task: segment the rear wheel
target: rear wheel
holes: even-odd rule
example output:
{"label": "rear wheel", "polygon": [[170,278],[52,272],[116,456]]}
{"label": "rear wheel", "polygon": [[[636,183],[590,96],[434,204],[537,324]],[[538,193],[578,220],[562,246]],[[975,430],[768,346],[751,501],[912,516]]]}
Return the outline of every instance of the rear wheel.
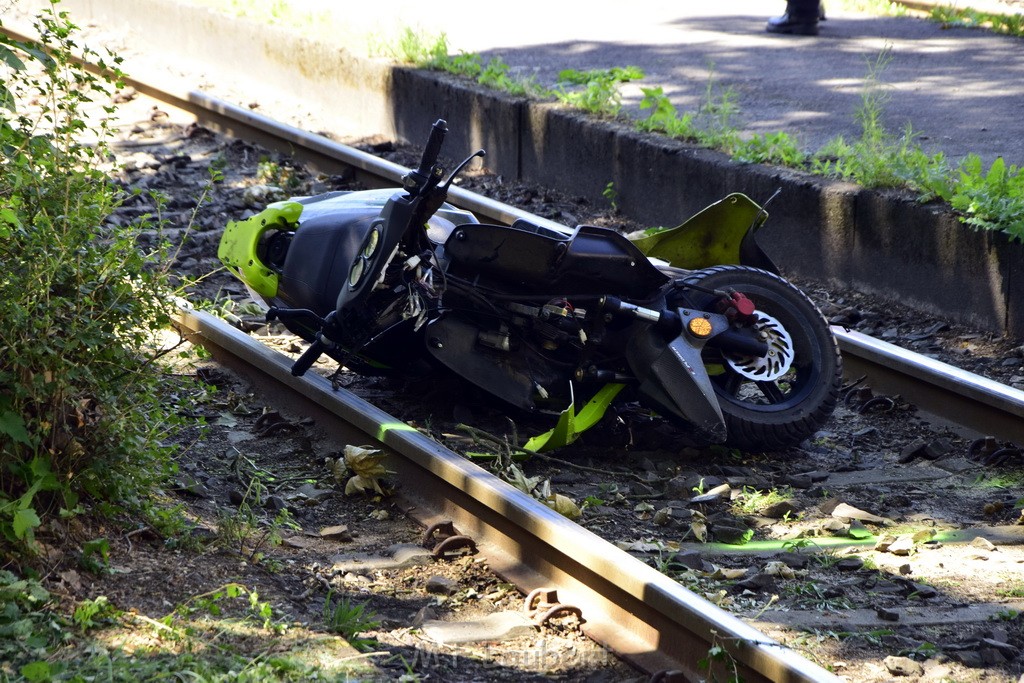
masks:
{"label": "rear wheel", "polygon": [[725,352],[710,345],[703,351],[703,359],[710,375],[728,430],[726,445],[746,450],[776,450],[796,445],[819,429],[829,419],[837,403],[842,381],[842,366],[838,345],[821,313],[801,291],[782,278],[763,270],[742,266],[719,266],[689,273],[683,280],[686,285],[696,286],[683,293],[688,305],[701,310],[713,310],[720,296],[703,290],[737,290],[755,304],[753,327],[770,348],[768,356],[761,358]]}

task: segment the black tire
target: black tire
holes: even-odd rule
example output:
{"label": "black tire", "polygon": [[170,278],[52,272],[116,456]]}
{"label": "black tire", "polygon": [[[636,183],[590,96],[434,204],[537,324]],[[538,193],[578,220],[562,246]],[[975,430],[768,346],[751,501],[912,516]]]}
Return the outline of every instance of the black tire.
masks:
{"label": "black tire", "polygon": [[[718,266],[689,273],[684,279],[685,285],[696,285],[705,290],[737,290],[753,301],[758,313],[770,316],[774,327],[777,322],[789,336],[785,343],[791,364],[784,374],[770,381],[752,379],[748,375],[757,374],[747,367],[736,370],[738,356],[732,356],[729,362],[721,351],[710,346],[706,347],[703,356],[706,366],[715,371],[712,379],[728,431],[726,445],[748,451],[770,451],[795,446],[814,433],[829,419],[837,403],[842,383],[842,362],[837,342],[826,321],[813,302],[797,288],[782,278],[766,271],[744,266]],[[695,289],[687,289],[684,296],[694,308],[709,310],[717,296]]]}

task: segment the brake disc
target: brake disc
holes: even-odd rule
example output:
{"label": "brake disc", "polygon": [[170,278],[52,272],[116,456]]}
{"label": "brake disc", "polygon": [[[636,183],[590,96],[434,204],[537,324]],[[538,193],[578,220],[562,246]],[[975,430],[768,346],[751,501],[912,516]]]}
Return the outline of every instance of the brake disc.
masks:
{"label": "brake disc", "polygon": [[757,334],[768,346],[768,354],[762,357],[734,354],[725,354],[725,361],[730,368],[743,377],[757,381],[773,381],[785,375],[791,368],[795,355],[791,336],[779,321],[760,311],[755,311],[753,315],[758,319],[753,326]]}

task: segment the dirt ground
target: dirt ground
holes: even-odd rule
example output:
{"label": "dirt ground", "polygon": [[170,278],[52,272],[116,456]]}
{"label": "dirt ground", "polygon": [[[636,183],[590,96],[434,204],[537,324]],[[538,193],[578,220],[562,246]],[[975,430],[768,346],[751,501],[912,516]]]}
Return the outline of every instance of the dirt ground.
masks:
{"label": "dirt ground", "polygon": [[[1020,453],[1011,446],[1006,461],[985,466],[972,436],[931,423],[898,396],[882,397],[867,408],[865,396],[853,388],[826,428],[799,447],[780,453],[745,453],[688,446],[683,435],[661,422],[624,411],[552,457],[513,464],[497,458],[480,463],[508,478],[517,470],[581,505],[580,524],[667,572],[702,596],[758,624],[766,633],[851,681],[927,680],[1016,682],[1024,671],[1024,558],[1021,519],[1024,475]],[[404,516],[396,495],[346,494],[332,466],[346,445],[327,441],[301,416],[278,414],[270,398],[204,361],[190,368],[215,387],[194,431],[181,436],[180,471],[173,494],[194,521],[194,548],[173,548],[150,530],[64,530],[73,537],[106,532],[111,538],[111,571],[95,577],[56,561],[50,579],[70,600],[105,596],[120,608],[154,619],[233,581],[258,592],[316,661],[368,665],[367,679],[450,680],[623,680],[640,676],[581,637],[572,623],[556,624],[501,643],[443,644],[425,635],[424,622],[466,619],[521,608],[522,597],[476,558],[353,572],[351,560],[402,543],[418,543],[423,530]],[[264,324],[242,287],[219,269],[214,254],[224,221],[250,214],[278,186],[295,195],[352,187],[342,178],[312,176],[283,157],[151,114],[149,123],[136,122],[118,152],[125,186],[169,193],[177,227],[193,223],[178,262],[183,274],[206,276],[192,296],[211,301],[227,318],[287,354],[299,353],[303,345]],[[1008,382],[1023,382],[1021,341],[998,338],[807,281],[800,284],[830,318]],[[487,444],[459,426],[466,424],[499,437],[537,433],[550,426],[541,419],[511,414],[455,382],[346,377],[341,384],[459,452],[487,450]],[[573,215],[586,222],[632,229],[628,221],[543,188],[511,185],[482,174],[463,185],[548,217]],[[357,633],[371,642],[368,653],[349,650],[323,626],[329,591],[366,605],[380,622]],[[193,220],[190,202],[205,185],[213,162],[226,174]],[[377,140],[366,148],[406,163],[409,153]],[[117,212],[126,219],[150,209],[141,198]],[[327,646],[348,654],[321,657]],[[281,509],[290,512],[287,526],[276,517]]]}

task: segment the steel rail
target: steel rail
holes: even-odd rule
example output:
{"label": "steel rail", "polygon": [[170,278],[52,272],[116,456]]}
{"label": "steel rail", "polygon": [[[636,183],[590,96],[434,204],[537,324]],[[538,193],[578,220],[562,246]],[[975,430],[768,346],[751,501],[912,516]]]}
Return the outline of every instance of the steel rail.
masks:
{"label": "steel rail", "polygon": [[1024,444],[1024,392],[928,357],[855,331],[832,327],[843,354],[845,374],[849,377],[866,376],[874,389],[898,394],[916,405],[922,410],[979,433],[1019,444]]}
{"label": "steel rail", "polygon": [[715,644],[726,649],[744,681],[829,682],[839,678],[697,595],[645,563],[576,524],[406,424],[342,388],[335,390],[325,377],[312,372],[299,379],[290,374],[292,359],[268,347],[211,315],[182,308],[174,324],[190,341],[206,348],[216,360],[247,378],[277,405],[312,416],[321,428],[353,443],[376,443],[390,455],[388,466],[398,474],[402,495],[413,517],[427,526],[441,519],[453,521],[461,534],[470,535],[491,568],[525,592],[540,588],[556,590],[559,602],[582,610],[584,634],[648,674],[676,671],[690,681],[709,675],[698,664]]}
{"label": "steel rail", "polygon": [[[193,116],[197,123],[215,132],[262,145],[272,150],[291,155],[318,170],[328,172],[351,170],[357,179],[372,187],[387,187],[400,185],[401,178],[409,169],[322,136],[285,124],[196,90],[183,92],[166,89],[141,78],[123,74],[122,82],[144,95]],[[451,200],[462,208],[486,216],[495,221],[510,224],[521,218],[559,231],[572,232],[569,227],[453,186],[449,194]],[[31,43],[33,38],[1,25],[0,31],[16,41]],[[79,58],[79,63],[97,73],[103,72],[99,67]]]}
{"label": "steel rail", "polygon": [[[190,91],[176,106],[196,116],[198,122],[216,131],[230,136],[259,142],[277,151],[289,153],[315,167],[328,169],[351,168],[357,172],[357,177],[373,187],[400,187],[402,177],[408,172],[407,168],[326,138],[277,121],[197,91]],[[468,191],[453,185],[449,192],[449,200],[460,207],[493,221],[509,225],[518,219],[525,219],[537,224],[567,233],[573,232],[569,227]]]}

